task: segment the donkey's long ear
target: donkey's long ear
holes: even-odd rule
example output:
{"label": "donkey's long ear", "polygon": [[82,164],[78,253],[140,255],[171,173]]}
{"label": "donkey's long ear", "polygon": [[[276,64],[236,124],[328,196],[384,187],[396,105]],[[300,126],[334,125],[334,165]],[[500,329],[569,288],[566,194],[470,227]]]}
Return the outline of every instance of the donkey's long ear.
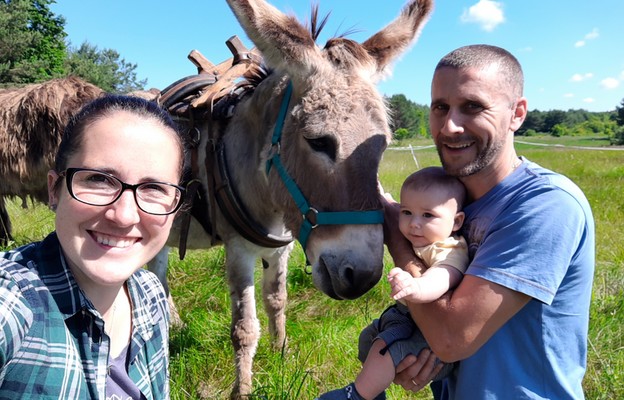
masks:
{"label": "donkey's long ear", "polygon": [[433,9],[433,0],[411,0],[404,8],[399,16],[385,28],[368,39],[362,45],[377,62],[377,72],[381,78],[388,70],[391,63],[409,47],[417,38],[428,19]]}
{"label": "donkey's long ear", "polygon": [[241,25],[249,37],[261,52],[267,65],[274,68],[285,69],[291,74],[295,73],[307,75],[309,69],[317,66],[321,59],[320,50],[316,45],[309,31],[292,16],[287,16],[265,1],[261,0],[226,0]]}

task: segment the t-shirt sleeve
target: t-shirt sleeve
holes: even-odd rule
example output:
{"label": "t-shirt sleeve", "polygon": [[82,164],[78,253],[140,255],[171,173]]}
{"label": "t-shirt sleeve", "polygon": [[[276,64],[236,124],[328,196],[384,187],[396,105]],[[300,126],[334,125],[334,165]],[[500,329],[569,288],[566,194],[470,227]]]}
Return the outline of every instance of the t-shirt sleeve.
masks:
{"label": "t-shirt sleeve", "polygon": [[551,304],[555,294],[564,277],[585,230],[586,222],[584,211],[575,198],[567,192],[552,185],[546,185],[531,192],[518,195],[494,220],[491,227],[476,251],[466,273],[483,278],[511,289],[526,294],[547,304]]}
{"label": "t-shirt sleeve", "polygon": [[469,262],[467,243],[463,237],[450,237],[443,242],[437,242],[432,248],[430,267],[433,267],[441,265],[448,265],[458,270],[463,274],[467,269]]}

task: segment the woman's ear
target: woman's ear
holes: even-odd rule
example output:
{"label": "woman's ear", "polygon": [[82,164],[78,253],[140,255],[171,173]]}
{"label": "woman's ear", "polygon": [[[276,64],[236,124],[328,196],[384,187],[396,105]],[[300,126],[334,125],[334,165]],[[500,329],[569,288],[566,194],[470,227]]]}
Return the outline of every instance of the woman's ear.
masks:
{"label": "woman's ear", "polygon": [[58,197],[57,193],[58,189],[56,186],[59,179],[61,178],[57,172],[53,170],[49,170],[47,177],[48,199],[49,208],[53,211],[57,211],[56,210],[58,203]]}
{"label": "woman's ear", "polygon": [[453,232],[458,231],[461,227],[463,224],[465,217],[465,213],[462,211],[458,211],[460,212],[457,212],[454,218]]}

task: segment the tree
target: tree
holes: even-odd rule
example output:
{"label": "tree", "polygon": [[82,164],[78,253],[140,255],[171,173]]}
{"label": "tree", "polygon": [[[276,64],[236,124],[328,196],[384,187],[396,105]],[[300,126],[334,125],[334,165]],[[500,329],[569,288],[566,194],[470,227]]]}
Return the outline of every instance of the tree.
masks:
{"label": "tree", "polygon": [[624,100],[623,98],[619,106],[616,106],[616,115],[615,119],[618,126],[624,126]]}
{"label": "tree", "polygon": [[142,90],[147,82],[146,80],[138,81],[135,70],[138,65],[129,63],[122,59],[117,51],[110,49],[106,49],[99,51],[96,46],[84,42],[79,48],[75,49],[70,46],[65,66],[68,73],[78,76],[99,87],[108,92],[117,93],[125,93],[136,90]]}
{"label": "tree", "polygon": [[553,128],[557,125],[564,125],[566,118],[566,112],[559,110],[551,110],[546,112],[544,119],[544,123],[543,128],[544,132],[553,132]]}
{"label": "tree", "polygon": [[396,133],[401,128],[405,129],[408,133],[401,131],[402,138],[410,138],[416,136],[428,137],[428,120],[429,108],[426,106],[419,105],[407,99],[405,95],[401,94],[396,94],[388,99],[389,106],[392,118],[391,123],[391,130]]}
{"label": "tree", "polygon": [[533,111],[528,111],[527,115],[520,129],[519,128],[515,135],[525,135],[527,131],[544,132],[544,113],[540,111],[536,110],[531,110]]}
{"label": "tree", "polygon": [[44,81],[73,74],[83,78],[109,92],[124,93],[145,88],[146,80],[138,80],[135,72],[137,65],[128,62],[120,56],[117,51],[110,49],[99,50],[86,42],[77,49],[73,49],[65,43],[66,34],[64,30],[65,20],[62,16],[56,16],[49,10],[49,5],[55,3],[55,0],[0,0],[0,86],[13,86]]}
{"label": "tree", "polygon": [[63,29],[65,22],[63,17],[54,15],[49,9],[49,5],[54,3],[54,0],[2,0],[0,4],[0,84],[20,84],[38,82],[61,76],[64,72],[63,66],[66,48],[64,40],[66,35]]}
{"label": "tree", "polygon": [[615,119],[617,126],[613,136],[612,135],[611,143],[618,145],[624,145],[624,99],[621,100],[620,106],[616,106],[616,112]]}

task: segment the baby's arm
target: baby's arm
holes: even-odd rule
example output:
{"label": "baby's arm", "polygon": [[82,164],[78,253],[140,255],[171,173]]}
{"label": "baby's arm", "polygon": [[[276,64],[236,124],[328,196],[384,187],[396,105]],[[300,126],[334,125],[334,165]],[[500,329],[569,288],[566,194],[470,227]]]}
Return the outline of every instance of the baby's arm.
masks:
{"label": "baby's arm", "polygon": [[399,268],[393,268],[389,273],[388,277],[392,290],[391,294],[394,300],[404,300],[408,302],[421,303],[431,302],[437,299],[449,290],[458,285],[462,278],[463,274],[458,270],[452,266],[441,264],[427,269],[422,276],[416,278],[411,276],[409,273]]}

